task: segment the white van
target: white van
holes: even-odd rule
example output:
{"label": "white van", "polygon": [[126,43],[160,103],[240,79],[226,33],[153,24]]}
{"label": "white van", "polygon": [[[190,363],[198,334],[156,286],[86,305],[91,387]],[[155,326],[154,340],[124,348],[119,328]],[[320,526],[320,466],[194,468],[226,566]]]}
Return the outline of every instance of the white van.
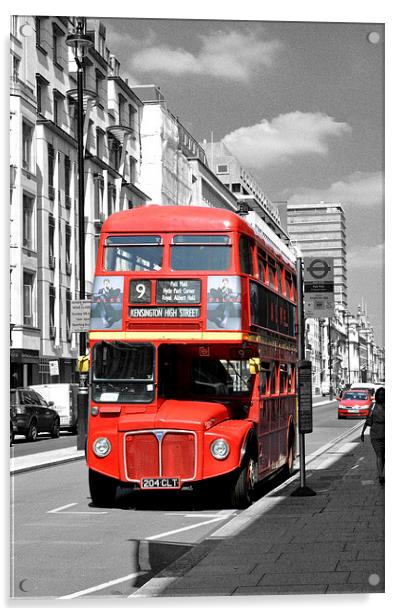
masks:
{"label": "white van", "polygon": [[53,408],[60,415],[60,426],[61,430],[67,430],[75,434],[77,433],[78,407],[78,385],[74,383],[48,383],[50,384],[32,385],[31,388],[38,392],[47,402],[52,401],[54,404]]}

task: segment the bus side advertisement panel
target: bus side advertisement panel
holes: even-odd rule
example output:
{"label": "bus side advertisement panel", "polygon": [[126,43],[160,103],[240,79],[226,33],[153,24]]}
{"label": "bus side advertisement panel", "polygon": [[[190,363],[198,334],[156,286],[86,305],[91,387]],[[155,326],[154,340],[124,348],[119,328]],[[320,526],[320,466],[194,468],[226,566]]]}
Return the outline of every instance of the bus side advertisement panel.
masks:
{"label": "bus side advertisement panel", "polygon": [[207,330],[241,330],[241,311],[242,307],[241,294],[241,278],[238,276],[209,276],[207,290]]}

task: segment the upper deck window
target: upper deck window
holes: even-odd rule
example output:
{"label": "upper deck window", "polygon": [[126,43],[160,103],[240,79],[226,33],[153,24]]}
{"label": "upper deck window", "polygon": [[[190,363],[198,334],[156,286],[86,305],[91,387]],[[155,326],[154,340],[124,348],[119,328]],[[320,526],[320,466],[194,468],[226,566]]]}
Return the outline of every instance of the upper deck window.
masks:
{"label": "upper deck window", "polygon": [[160,236],[109,236],[106,240],[104,255],[104,269],[107,271],[156,271],[160,270],[162,266],[163,250],[162,241]]}
{"label": "upper deck window", "polygon": [[240,238],[239,250],[240,252],[240,261],[241,271],[246,274],[253,274],[253,245],[251,240],[246,236],[242,235]]}
{"label": "upper deck window", "polygon": [[223,235],[178,235],[173,238],[173,243],[171,249],[171,269],[181,271],[181,270],[200,271],[225,271],[229,268],[231,261],[231,248],[229,236]]}

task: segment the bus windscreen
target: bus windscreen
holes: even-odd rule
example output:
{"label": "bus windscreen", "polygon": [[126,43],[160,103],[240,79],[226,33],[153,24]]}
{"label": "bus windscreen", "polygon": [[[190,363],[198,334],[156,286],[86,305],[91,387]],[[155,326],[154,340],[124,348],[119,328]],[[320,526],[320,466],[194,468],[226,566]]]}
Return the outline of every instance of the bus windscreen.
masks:
{"label": "bus windscreen", "polygon": [[107,271],[157,271],[161,269],[163,256],[163,248],[160,236],[111,236],[106,239],[104,254],[104,269]]}
{"label": "bus windscreen", "polygon": [[231,249],[229,236],[221,235],[217,236],[199,235],[176,235],[173,240],[173,244],[171,247],[171,269],[174,271],[225,271],[229,268],[231,260]]}

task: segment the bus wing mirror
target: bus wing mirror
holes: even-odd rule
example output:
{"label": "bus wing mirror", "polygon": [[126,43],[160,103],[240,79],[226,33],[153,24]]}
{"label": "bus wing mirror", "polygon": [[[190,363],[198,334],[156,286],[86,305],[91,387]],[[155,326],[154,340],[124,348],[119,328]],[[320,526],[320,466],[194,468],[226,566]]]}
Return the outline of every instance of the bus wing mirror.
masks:
{"label": "bus wing mirror", "polygon": [[259,373],[261,369],[260,362],[260,358],[251,358],[249,361],[249,370],[251,374],[257,374]]}

